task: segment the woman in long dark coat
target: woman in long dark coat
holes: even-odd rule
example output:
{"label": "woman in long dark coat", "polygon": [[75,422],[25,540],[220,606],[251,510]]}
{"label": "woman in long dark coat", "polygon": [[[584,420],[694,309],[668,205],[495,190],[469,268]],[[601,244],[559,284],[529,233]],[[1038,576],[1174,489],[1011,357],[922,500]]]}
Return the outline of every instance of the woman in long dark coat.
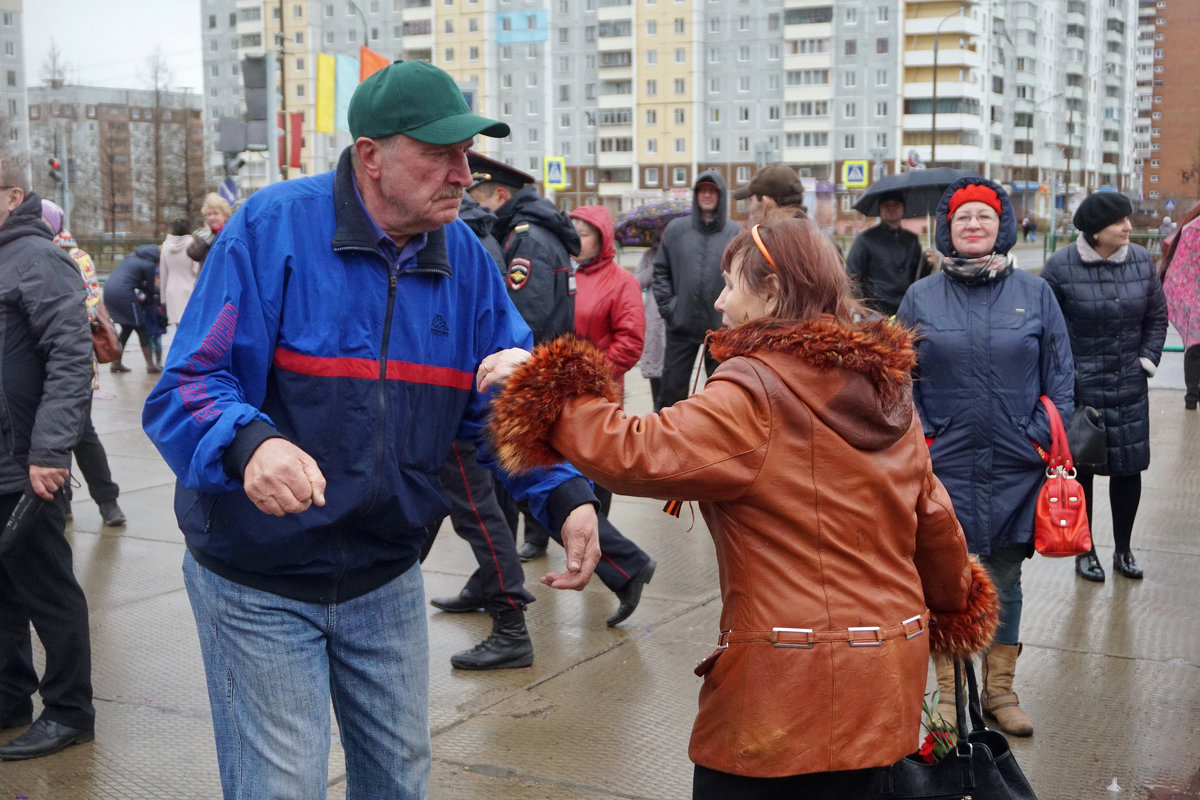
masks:
{"label": "woman in long dark coat", "polygon": [[1144,573],[1131,552],[1131,537],[1141,493],[1141,472],[1150,465],[1148,379],[1157,369],[1166,335],[1167,309],[1152,257],[1143,247],[1129,243],[1131,204],[1126,196],[1110,192],[1090,194],[1078,207],[1073,222],[1083,235],[1048,258],[1042,273],[1056,295],[1067,322],[1076,369],[1076,404],[1093,406],[1103,411],[1107,442],[1107,467],[1095,472],[1079,467],[1078,479],[1084,490],[1088,516],[1093,524],[1093,551],[1076,558],[1077,573],[1087,580],[1103,582],[1106,576],[1094,550],[1093,475],[1108,475],[1115,549],[1112,568],[1128,578],[1141,579]]}
{"label": "woman in long dark coat", "polygon": [[[128,340],[133,332],[137,331],[148,374],[162,373],[161,367],[155,363],[151,349],[152,340],[147,325],[150,313],[157,313],[159,302],[159,291],[155,281],[161,249],[156,245],[142,245],[123,259],[105,281],[103,298],[112,320],[120,326],[119,340],[123,351]],[[123,365],[121,355],[109,366],[112,372],[130,372],[129,368]]]}

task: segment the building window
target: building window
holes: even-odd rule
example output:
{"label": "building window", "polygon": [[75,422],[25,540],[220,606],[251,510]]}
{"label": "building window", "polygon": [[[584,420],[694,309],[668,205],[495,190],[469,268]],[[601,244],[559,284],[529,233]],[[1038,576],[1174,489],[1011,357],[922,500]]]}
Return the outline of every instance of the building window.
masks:
{"label": "building window", "polygon": [[741,122],[748,122],[750,119],[750,111],[749,107],[745,106],[740,106],[738,112],[738,120]]}
{"label": "building window", "polygon": [[646,64],[649,66],[655,66],[657,63],[657,54],[656,50],[647,50],[646,53]]}
{"label": "building window", "polygon": [[686,64],[686,50],[683,48],[676,48],[674,51],[674,60],[676,64]]}
{"label": "building window", "polygon": [[889,50],[889,41],[887,37],[876,38],[876,54],[886,54]]}
{"label": "building window", "polygon": [[843,76],[843,87],[850,88],[857,86],[857,74],[852,71],[846,71]]}
{"label": "building window", "polygon": [[852,39],[847,39],[844,43],[844,56],[852,56],[856,55],[856,40]]}
{"label": "building window", "polygon": [[646,145],[646,152],[652,154],[657,153],[657,139],[653,138],[647,140]]}
{"label": "building window", "polygon": [[856,118],[856,103],[851,102],[845,104],[843,117],[847,119],[852,119]]}
{"label": "building window", "polygon": [[855,149],[855,134],[844,134],[843,141],[843,145],[845,149]]}
{"label": "building window", "polygon": [[657,113],[655,109],[650,109],[646,111],[646,125],[655,125],[657,122]]}
{"label": "building window", "polygon": [[678,95],[685,94],[686,92],[686,79],[678,78],[674,82],[674,93]]}
{"label": "building window", "polygon": [[645,169],[645,184],[648,186],[658,186],[659,182],[659,169],[651,167]]}
{"label": "building window", "polygon": [[683,138],[676,138],[674,141],[674,152],[677,154],[681,154],[686,152],[686,140]]}
{"label": "building window", "polygon": [[444,52],[444,59],[445,63],[452,63],[454,60],[454,48],[446,48]]}
{"label": "building window", "polygon": [[877,101],[875,109],[875,115],[878,117],[886,117],[888,114],[888,105],[887,101]]}
{"label": "building window", "polygon": [[647,36],[655,36],[657,33],[657,21],[653,20],[646,21],[645,31]]}
{"label": "building window", "polygon": [[685,25],[685,20],[682,18],[676,18],[674,21],[674,32],[677,34],[684,34],[686,30]]}
{"label": "building window", "polygon": [[877,20],[880,22],[886,22],[889,18],[889,7],[886,5],[880,5],[877,10]]}
{"label": "building window", "polygon": [[685,110],[680,108],[674,109],[674,125],[681,125],[685,124],[686,114]]}
{"label": "building window", "polygon": [[657,92],[657,83],[655,79],[650,79],[646,81],[646,96],[656,96]]}

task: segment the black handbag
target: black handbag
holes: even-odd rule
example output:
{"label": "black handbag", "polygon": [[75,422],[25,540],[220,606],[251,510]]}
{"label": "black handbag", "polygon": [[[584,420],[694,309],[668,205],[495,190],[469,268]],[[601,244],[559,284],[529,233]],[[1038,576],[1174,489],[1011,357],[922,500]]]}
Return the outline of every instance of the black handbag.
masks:
{"label": "black handbag", "polygon": [[1067,436],[1072,459],[1076,467],[1082,467],[1093,472],[1107,468],[1107,448],[1106,431],[1102,412],[1091,406],[1079,405],[1071,416],[1067,431]]}
{"label": "black handbag", "polygon": [[[908,756],[884,771],[881,797],[887,800],[958,800],[969,797],[973,800],[1036,800],[1036,796],[1017,763],[1003,735],[984,726],[975,674],[971,662],[955,663],[957,742],[955,748],[936,763],[928,764],[917,754]],[[962,676],[965,670],[968,687],[964,693]],[[968,704],[970,725],[968,730]]]}

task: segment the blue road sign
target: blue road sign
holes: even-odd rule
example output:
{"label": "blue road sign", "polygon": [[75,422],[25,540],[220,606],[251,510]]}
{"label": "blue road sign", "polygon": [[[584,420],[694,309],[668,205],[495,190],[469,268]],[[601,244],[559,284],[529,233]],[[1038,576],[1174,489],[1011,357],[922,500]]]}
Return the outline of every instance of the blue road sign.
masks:
{"label": "blue road sign", "polygon": [[218,189],[218,194],[228,202],[231,207],[236,204],[238,196],[238,189],[235,180],[230,177],[226,177],[221,183]]}
{"label": "blue road sign", "polygon": [[1164,205],[1165,210],[1170,211],[1174,211],[1176,208],[1176,202],[1172,199],[1168,199]]}

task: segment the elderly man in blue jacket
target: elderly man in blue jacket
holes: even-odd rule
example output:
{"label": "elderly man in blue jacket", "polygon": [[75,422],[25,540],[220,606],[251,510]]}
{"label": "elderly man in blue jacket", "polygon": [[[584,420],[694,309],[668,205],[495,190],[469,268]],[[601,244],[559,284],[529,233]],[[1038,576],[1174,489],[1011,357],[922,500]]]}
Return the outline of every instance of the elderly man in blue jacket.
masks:
{"label": "elderly man in blue jacket", "polygon": [[[475,135],[507,136],[509,126],[471,113],[452,77],[426,62],[396,62],[359,85],[347,114],[354,142],[330,174],[276,184],[254,194],[227,225],[210,253],[158,384],[146,402],[143,425],[179,478],[174,506],[187,542],[184,573],[205,660],[224,797],[324,797],[332,699],[346,757],[348,797],[425,798],[430,766],[427,635],[419,557],[428,524],[449,510],[437,476],[455,438],[479,441],[488,399],[476,389],[476,370],[486,354],[532,343],[530,332],[510,302],[494,263],[456,213],[471,178],[465,157]],[[561,528],[567,548],[567,571],[542,578],[556,588],[583,588],[599,557],[595,500],[587,481],[566,465],[520,477],[500,476],[546,524]]]}

